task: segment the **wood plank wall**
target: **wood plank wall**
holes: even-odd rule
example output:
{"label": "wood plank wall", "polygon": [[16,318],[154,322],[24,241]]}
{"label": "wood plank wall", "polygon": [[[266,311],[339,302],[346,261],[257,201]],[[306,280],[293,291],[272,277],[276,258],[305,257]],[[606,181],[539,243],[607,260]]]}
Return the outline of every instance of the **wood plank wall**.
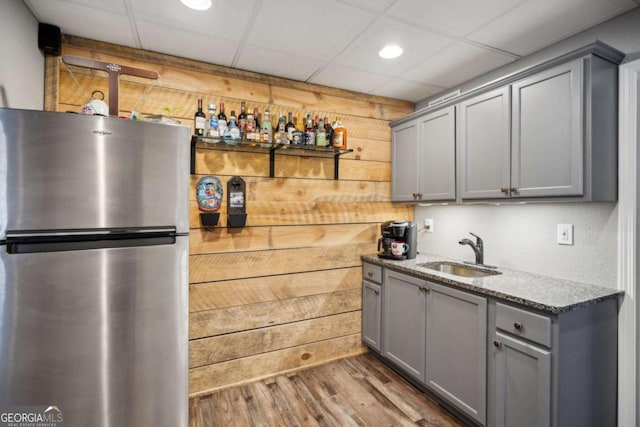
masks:
{"label": "wood plank wall", "polygon": [[[338,114],[348,130],[349,146],[355,151],[340,160],[340,181],[333,180],[333,160],[276,155],[275,178],[269,178],[268,155],[201,148],[197,151],[196,174],[191,177],[190,234],[190,396],[202,395],[221,388],[365,352],[360,340],[361,316],[361,254],[375,252],[380,222],[391,219],[413,219],[412,206],[390,204],[390,163],[391,149],[389,121],[412,112],[412,103],[283,79],[64,35],[62,53],[158,71],[161,79],[154,81],[126,76],[120,78],[120,115],[128,115],[133,108],[144,114],[162,114],[165,107],[175,110],[177,119],[190,127],[199,97],[206,103],[225,103],[227,114],[245,100],[248,108],[258,107],[261,113],[267,108],[272,112],[312,113],[333,118]],[[226,201],[222,206],[220,226],[212,229],[201,228],[195,198],[195,185],[203,175],[219,176],[225,187],[230,176],[240,175],[247,183],[247,228],[226,229]],[[46,107],[51,110],[78,112],[93,90],[102,90],[108,96],[106,73],[65,65],[57,57],[46,57]]]}

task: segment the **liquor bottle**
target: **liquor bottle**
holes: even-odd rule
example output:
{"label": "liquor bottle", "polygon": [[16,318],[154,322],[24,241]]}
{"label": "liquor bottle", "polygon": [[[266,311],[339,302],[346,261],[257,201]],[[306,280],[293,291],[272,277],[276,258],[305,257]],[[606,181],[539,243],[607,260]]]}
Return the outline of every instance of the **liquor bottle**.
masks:
{"label": "liquor bottle", "polygon": [[336,117],[336,120],[333,125],[333,147],[337,149],[347,149],[347,131],[342,124],[340,120],[340,117]]}
{"label": "liquor bottle", "polygon": [[259,121],[258,108],[254,108],[254,121],[255,129],[257,132],[260,128]]}
{"label": "liquor bottle", "polygon": [[245,101],[241,101],[241,111],[237,118],[238,120],[238,126],[243,134],[245,131],[247,119],[247,115],[245,109]]}
{"label": "liquor bottle", "polygon": [[324,117],[325,131],[326,129],[327,146],[328,146],[332,147],[333,135],[333,128],[331,125],[327,116]]}
{"label": "liquor bottle", "polygon": [[295,130],[295,124],[293,123],[292,116],[292,112],[288,112],[288,120],[285,126],[285,129],[287,133],[287,137],[288,141],[289,144],[293,144],[293,133]]}
{"label": "liquor bottle", "polygon": [[206,117],[203,111],[202,107],[203,103],[202,99],[198,99],[198,108],[194,116],[194,131],[195,135],[200,136],[204,136],[204,132],[206,120]]}
{"label": "liquor bottle", "polygon": [[209,115],[208,120],[206,124],[206,129],[205,136],[211,138],[215,138],[213,139],[219,138],[218,127],[218,121],[216,113],[216,104],[208,104],[208,111]]}
{"label": "liquor bottle", "polygon": [[270,120],[269,111],[268,109],[265,109],[260,129],[260,142],[265,143],[272,143],[272,125]]}
{"label": "liquor bottle", "polygon": [[316,114],[314,118],[313,125],[314,129],[316,132],[317,133],[318,128],[319,116],[317,115]]}
{"label": "liquor bottle", "polygon": [[241,139],[241,132],[237,124],[236,120],[235,111],[231,111],[231,115],[230,116],[228,125],[224,132],[224,139],[226,143],[237,144]]}
{"label": "liquor bottle", "polygon": [[218,115],[218,128],[220,137],[223,137],[226,129],[227,127],[227,117],[224,110],[224,104],[222,101],[220,104],[220,111]]}
{"label": "liquor bottle", "polygon": [[278,122],[276,127],[276,131],[273,136],[273,144],[288,144],[288,141],[286,129],[285,119],[281,112],[279,116]]}
{"label": "liquor bottle", "polygon": [[315,145],[315,131],[313,125],[312,119],[310,114],[307,115],[307,120],[305,129],[304,134],[304,145]]}
{"label": "liquor bottle", "polygon": [[298,113],[296,118],[295,129],[292,134],[292,145],[304,145],[304,126],[302,117],[301,113]]}
{"label": "liquor bottle", "polygon": [[323,119],[319,119],[317,126],[315,145],[321,147],[326,147],[327,145],[327,137],[326,130],[325,128]]}

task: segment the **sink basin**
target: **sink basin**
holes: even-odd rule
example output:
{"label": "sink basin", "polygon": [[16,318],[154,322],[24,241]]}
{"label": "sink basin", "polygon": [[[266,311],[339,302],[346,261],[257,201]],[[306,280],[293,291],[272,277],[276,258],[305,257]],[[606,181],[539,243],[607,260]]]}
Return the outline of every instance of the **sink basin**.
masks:
{"label": "sink basin", "polygon": [[429,263],[418,264],[418,266],[453,275],[464,277],[484,277],[502,274],[499,271],[451,262],[427,262]]}

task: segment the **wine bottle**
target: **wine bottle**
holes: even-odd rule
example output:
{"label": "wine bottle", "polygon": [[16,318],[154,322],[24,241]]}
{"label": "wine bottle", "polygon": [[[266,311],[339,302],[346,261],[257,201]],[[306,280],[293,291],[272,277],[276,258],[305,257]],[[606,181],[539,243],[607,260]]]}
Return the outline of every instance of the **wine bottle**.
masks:
{"label": "wine bottle", "polygon": [[226,129],[227,127],[227,117],[224,110],[224,104],[222,101],[220,104],[220,111],[218,115],[218,128],[220,136],[223,137]]}
{"label": "wine bottle", "polygon": [[239,126],[241,132],[244,133],[246,128],[247,116],[245,109],[245,101],[241,101],[241,111],[237,118],[238,120],[238,128]]}
{"label": "wine bottle", "polygon": [[293,133],[295,130],[295,124],[293,123],[292,116],[292,112],[288,112],[288,120],[285,126],[285,129],[287,133],[287,139],[289,144],[293,144]]}
{"label": "wine bottle", "polygon": [[204,132],[206,120],[206,117],[203,111],[202,107],[203,103],[202,99],[198,99],[198,108],[194,116],[194,131],[195,135],[200,136],[204,136]]}

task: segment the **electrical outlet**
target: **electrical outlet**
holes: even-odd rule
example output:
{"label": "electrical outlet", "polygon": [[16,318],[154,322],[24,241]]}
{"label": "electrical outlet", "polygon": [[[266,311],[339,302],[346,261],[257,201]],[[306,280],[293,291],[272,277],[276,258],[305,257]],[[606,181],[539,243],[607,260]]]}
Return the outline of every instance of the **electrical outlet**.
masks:
{"label": "electrical outlet", "polygon": [[557,224],[557,243],[561,245],[573,245],[573,224]]}
{"label": "electrical outlet", "polygon": [[434,224],[434,220],[432,219],[425,219],[424,221],[424,225],[425,231],[431,233],[433,232]]}

